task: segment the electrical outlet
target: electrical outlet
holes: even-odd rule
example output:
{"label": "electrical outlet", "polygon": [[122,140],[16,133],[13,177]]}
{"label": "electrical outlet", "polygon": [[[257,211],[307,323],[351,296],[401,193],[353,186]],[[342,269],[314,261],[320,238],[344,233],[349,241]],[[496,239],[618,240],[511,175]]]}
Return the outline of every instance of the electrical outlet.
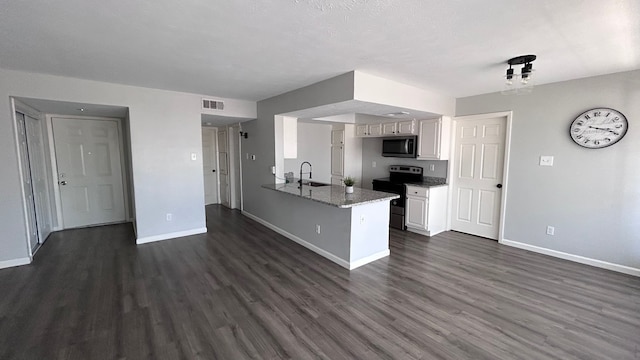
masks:
{"label": "electrical outlet", "polygon": [[435,172],[435,166],[434,164],[430,164],[429,166],[429,170],[433,172],[434,170]]}
{"label": "electrical outlet", "polygon": [[274,176],[276,173],[276,168],[275,166],[271,166],[270,168],[271,170],[271,172]]}
{"label": "electrical outlet", "polygon": [[195,153],[191,153],[191,160],[195,161],[196,159],[197,161],[197,154]]}
{"label": "electrical outlet", "polygon": [[166,216],[166,221],[172,221],[172,215],[171,213],[167,213]]}
{"label": "electrical outlet", "polygon": [[554,157],[552,156],[540,156],[539,165],[542,166],[553,166]]}
{"label": "electrical outlet", "polygon": [[553,236],[555,232],[555,228],[552,226],[547,226],[546,233],[548,235],[549,235]]}
{"label": "electrical outlet", "polygon": [[376,168],[377,164],[376,161],[372,161],[372,168]]}
{"label": "electrical outlet", "polygon": [[251,160],[255,161],[256,159],[256,155],[254,154],[252,155],[251,156]]}
{"label": "electrical outlet", "polygon": [[319,234],[321,233],[321,229],[319,224],[316,224],[316,233]]}
{"label": "electrical outlet", "polygon": [[364,224],[365,222],[365,216],[363,215],[361,215],[360,220],[360,224]]}

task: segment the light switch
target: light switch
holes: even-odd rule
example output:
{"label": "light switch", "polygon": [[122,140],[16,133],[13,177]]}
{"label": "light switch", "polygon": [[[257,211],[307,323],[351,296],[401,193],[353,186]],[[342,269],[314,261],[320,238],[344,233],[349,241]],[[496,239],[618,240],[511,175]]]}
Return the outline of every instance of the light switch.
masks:
{"label": "light switch", "polygon": [[195,153],[191,153],[191,160],[195,160],[193,161],[197,160],[197,154]]}
{"label": "light switch", "polygon": [[553,166],[554,157],[552,156],[540,156],[540,160],[539,165],[542,166]]}
{"label": "light switch", "polygon": [[251,156],[251,160],[256,160],[256,155],[252,154]]}

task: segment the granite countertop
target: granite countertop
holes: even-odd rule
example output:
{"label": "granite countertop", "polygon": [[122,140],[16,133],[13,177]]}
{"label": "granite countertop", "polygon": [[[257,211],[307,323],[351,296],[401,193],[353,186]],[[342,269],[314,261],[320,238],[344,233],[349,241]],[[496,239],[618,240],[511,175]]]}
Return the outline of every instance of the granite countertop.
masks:
{"label": "granite countertop", "polygon": [[401,197],[396,194],[388,193],[360,188],[354,187],[354,192],[351,194],[346,194],[343,186],[332,185],[313,187],[304,184],[300,190],[297,183],[289,183],[287,184],[268,184],[262,185],[263,188],[285,193],[291,195],[309,199],[321,203],[341,208],[348,208],[369,203],[384,201],[388,201]]}
{"label": "granite countertop", "polygon": [[423,181],[419,182],[410,182],[404,183],[407,185],[425,187],[429,187],[446,186],[448,185],[445,178],[431,177],[423,177]]}

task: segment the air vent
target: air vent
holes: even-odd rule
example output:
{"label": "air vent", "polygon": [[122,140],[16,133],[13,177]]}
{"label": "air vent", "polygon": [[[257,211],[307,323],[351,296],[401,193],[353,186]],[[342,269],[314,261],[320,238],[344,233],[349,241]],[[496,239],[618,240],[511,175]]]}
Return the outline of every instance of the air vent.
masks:
{"label": "air vent", "polygon": [[204,109],[217,110],[223,110],[224,108],[224,104],[222,101],[207,99],[202,99],[202,108]]}

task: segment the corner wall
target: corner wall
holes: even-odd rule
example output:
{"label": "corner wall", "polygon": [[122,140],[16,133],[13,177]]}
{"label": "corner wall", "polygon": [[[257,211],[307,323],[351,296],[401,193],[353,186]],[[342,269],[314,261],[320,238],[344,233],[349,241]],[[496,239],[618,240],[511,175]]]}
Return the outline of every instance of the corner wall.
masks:
{"label": "corner wall", "polygon": [[[512,137],[509,170],[509,182],[504,235],[505,239],[525,245],[583,257],[609,263],[640,269],[640,70],[537,86],[531,94],[520,96],[507,96],[496,93],[457,99],[456,116],[506,111],[513,110]],[[607,148],[595,150],[582,148],[573,142],[569,135],[569,127],[573,119],[585,111],[597,107],[610,107],[622,112],[629,121],[629,131],[619,143]],[[554,167],[542,167],[537,164],[541,155],[554,155]],[[545,235],[547,225],[555,226],[555,236]]]}

